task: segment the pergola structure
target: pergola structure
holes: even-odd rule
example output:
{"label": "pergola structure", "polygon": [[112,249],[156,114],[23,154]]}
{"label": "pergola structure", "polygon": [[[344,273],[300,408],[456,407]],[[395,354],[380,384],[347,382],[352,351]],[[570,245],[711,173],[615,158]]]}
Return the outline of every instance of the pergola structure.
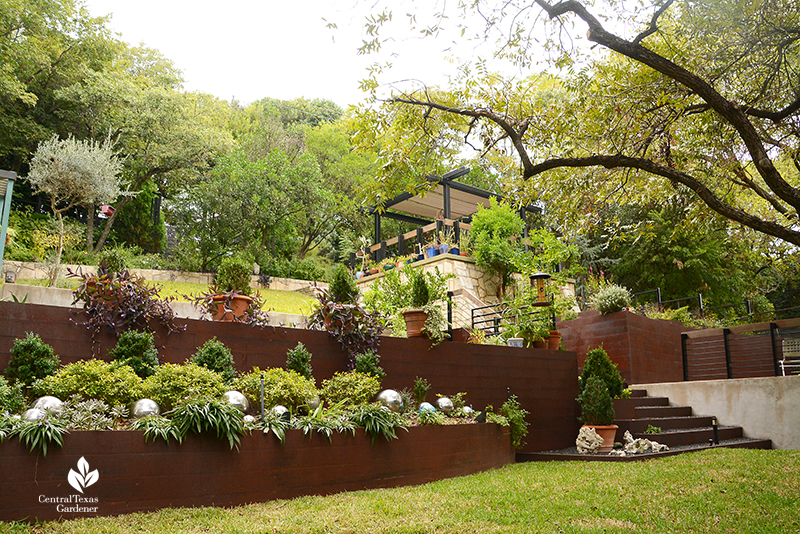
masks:
{"label": "pergola structure", "polygon": [[[374,244],[366,250],[351,254],[350,263],[354,268],[357,257],[369,252],[375,260],[380,261],[387,257],[389,248],[396,247],[398,255],[403,255],[413,250],[414,242],[422,248],[425,233],[434,232],[438,234],[447,227],[451,229],[457,246],[460,240],[460,231],[470,229],[469,222],[480,206],[488,207],[491,196],[503,201],[503,196],[486,190],[456,181],[456,179],[469,173],[471,169],[467,167],[462,167],[439,177],[429,176],[424,183],[411,192],[403,193],[377,207],[364,208],[364,211],[374,216]],[[416,230],[384,240],[381,231],[381,218],[388,218],[417,225]],[[524,221],[526,213],[541,213],[544,207],[538,203],[520,207],[520,215]]]}
{"label": "pergola structure", "polygon": [[[502,195],[456,181],[457,178],[467,175],[472,170],[468,167],[462,167],[447,173],[440,177],[428,176],[426,182],[414,191],[403,193],[385,202],[379,207],[370,207],[365,210],[374,216],[374,244],[380,244],[382,240],[381,231],[381,218],[387,218],[424,226],[439,220],[460,220],[466,222],[481,206],[488,207],[490,198],[503,199]],[[520,208],[520,215],[524,217],[525,212],[539,213],[543,211],[542,206],[533,204]]]}

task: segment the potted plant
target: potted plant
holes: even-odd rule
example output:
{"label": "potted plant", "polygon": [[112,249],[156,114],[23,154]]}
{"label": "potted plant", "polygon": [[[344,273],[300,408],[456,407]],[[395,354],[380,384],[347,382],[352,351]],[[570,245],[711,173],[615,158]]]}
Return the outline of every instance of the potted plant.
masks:
{"label": "potted plant", "polygon": [[266,317],[261,310],[262,302],[258,294],[252,297],[251,280],[251,269],[248,263],[241,258],[235,257],[224,258],[214,278],[214,282],[207,292],[188,297],[203,314],[211,316],[212,320],[228,322],[244,322],[265,321]]}
{"label": "potted plant", "polygon": [[584,425],[594,429],[603,439],[603,444],[597,452],[610,452],[613,448],[614,440],[618,426],[613,424],[615,416],[611,395],[603,380],[598,376],[590,376],[577,400],[581,407],[581,415],[579,419]]}
{"label": "potted plant", "polygon": [[424,275],[421,270],[410,269],[407,273],[411,308],[407,309],[402,312],[406,325],[406,332],[408,337],[422,337],[425,324],[428,319],[428,314],[425,308],[430,301],[430,292],[426,281]]}
{"label": "potted plant", "polygon": [[380,313],[385,317],[393,335],[415,337],[420,335],[427,337],[437,344],[445,339],[448,323],[440,305],[449,301],[447,290],[447,280],[456,276],[452,274],[442,274],[436,269],[432,272],[425,272],[421,269],[407,266],[403,269],[390,271],[372,285],[364,296],[365,305],[370,309]]}
{"label": "potted plant", "polygon": [[379,314],[368,310],[359,303],[359,291],[344,265],[338,265],[335,269],[328,289],[315,287],[316,306],[309,317],[309,329],[325,330],[332,337],[336,338],[349,355],[348,369],[353,369],[355,365],[355,356],[368,351],[372,352],[376,351],[380,341],[379,337],[384,327]]}

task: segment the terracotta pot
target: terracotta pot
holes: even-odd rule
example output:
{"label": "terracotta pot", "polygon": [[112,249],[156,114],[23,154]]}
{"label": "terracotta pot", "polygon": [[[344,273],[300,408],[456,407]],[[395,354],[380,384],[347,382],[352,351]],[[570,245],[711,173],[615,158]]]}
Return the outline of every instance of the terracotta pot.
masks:
{"label": "terracotta pot", "polygon": [[603,438],[603,443],[597,452],[604,453],[612,452],[618,425],[583,425],[592,428]]}
{"label": "terracotta pot", "polygon": [[548,343],[546,340],[542,341],[532,341],[532,347],[536,349],[547,349],[548,347]]}
{"label": "terracotta pot", "polygon": [[212,315],[212,320],[224,322],[233,322],[241,320],[245,315],[249,307],[253,300],[251,297],[243,295],[234,295],[229,303],[230,311],[225,310],[224,302],[226,299],[226,295],[214,295],[212,298],[213,302]]}
{"label": "terracotta pot", "polygon": [[423,309],[411,309],[402,312],[406,323],[407,337],[423,337],[422,328],[423,328],[428,317],[428,315]]}
{"label": "terracotta pot", "polygon": [[551,330],[550,335],[548,339],[548,348],[551,350],[559,350],[560,343],[562,336],[559,330]]}
{"label": "terracotta pot", "polygon": [[461,256],[465,257],[469,257],[469,253],[461,251],[459,254]]}
{"label": "terracotta pot", "polygon": [[378,274],[379,270],[377,268],[373,268],[368,270],[368,274],[371,275]]}

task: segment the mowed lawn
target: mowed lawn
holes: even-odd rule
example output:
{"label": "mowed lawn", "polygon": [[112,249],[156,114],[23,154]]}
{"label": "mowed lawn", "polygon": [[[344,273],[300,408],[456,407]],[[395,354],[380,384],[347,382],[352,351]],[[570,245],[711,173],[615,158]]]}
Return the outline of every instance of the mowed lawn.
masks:
{"label": "mowed lawn", "polygon": [[231,508],[168,509],[153,513],[47,523],[34,526],[0,523],[0,532],[71,533],[127,533],[131,532],[204,533],[530,533],[800,533],[800,451],[777,451],[716,449],[643,462],[619,463],[560,462],[515,464],[494,471],[412,487],[345,493],[325,497],[315,496]]}
{"label": "mowed lawn", "polygon": [[[309,315],[314,298],[294,291],[284,291],[265,289],[259,289],[258,292],[265,302],[264,309],[282,313],[287,313]],[[182,301],[186,301],[186,296],[196,295],[208,290],[208,285],[176,282],[161,282],[145,281],[149,285],[157,285],[159,289],[159,295],[162,299],[172,295]],[[38,279],[19,279],[16,284],[25,285],[46,285],[46,281]],[[72,279],[59,279],[59,287],[74,288],[78,284]]]}

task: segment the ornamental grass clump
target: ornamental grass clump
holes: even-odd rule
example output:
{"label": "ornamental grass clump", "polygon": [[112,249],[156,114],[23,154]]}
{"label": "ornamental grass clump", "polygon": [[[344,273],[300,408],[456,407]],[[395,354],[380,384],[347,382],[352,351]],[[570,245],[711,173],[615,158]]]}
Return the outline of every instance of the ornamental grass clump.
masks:
{"label": "ornamental grass clump", "polygon": [[624,287],[614,284],[609,284],[601,288],[590,299],[592,307],[597,310],[600,314],[607,314],[620,311],[626,308],[631,307],[632,303],[630,292]]}

